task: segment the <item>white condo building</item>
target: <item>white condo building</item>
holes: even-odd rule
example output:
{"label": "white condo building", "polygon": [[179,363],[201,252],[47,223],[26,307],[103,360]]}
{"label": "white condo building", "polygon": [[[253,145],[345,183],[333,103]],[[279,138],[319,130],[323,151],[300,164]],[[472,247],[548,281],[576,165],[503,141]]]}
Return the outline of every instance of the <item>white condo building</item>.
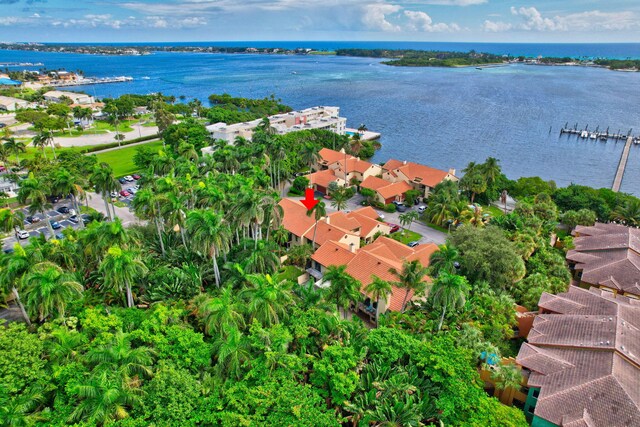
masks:
{"label": "white condo building", "polygon": [[[322,106],[312,107],[312,108],[275,115],[269,117],[270,124],[277,134],[285,134],[291,132],[308,129],[323,129],[331,131],[344,136],[346,129],[346,118],[339,117],[339,107]],[[262,122],[261,118],[253,121],[228,125],[222,122],[209,125],[207,128],[213,139],[221,139],[233,143],[236,137],[242,137],[249,140],[251,139],[255,128]]]}

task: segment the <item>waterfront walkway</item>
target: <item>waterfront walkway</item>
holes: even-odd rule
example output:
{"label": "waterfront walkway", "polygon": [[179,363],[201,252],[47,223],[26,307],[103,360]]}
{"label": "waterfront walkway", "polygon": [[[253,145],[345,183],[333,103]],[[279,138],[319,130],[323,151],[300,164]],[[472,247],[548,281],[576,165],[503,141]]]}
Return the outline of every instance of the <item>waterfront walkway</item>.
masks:
{"label": "waterfront walkway", "polygon": [[620,188],[629,156],[631,146],[633,142],[633,137],[628,137],[627,141],[623,150],[616,174],[613,181],[612,189],[614,192],[618,192]]}

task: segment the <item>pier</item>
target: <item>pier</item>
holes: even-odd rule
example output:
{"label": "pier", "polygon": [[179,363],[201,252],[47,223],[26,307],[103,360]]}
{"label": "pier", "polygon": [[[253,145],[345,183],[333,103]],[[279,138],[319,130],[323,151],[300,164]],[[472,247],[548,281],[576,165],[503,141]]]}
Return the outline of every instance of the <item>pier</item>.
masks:
{"label": "pier", "polygon": [[612,187],[612,191],[618,192],[620,188],[624,174],[630,151],[631,146],[634,140],[631,136],[629,136],[623,150],[616,174],[613,183]]}
{"label": "pier", "polygon": [[622,140],[624,141],[631,137],[634,144],[640,144],[640,136],[632,136],[632,128],[625,134],[619,130],[616,132],[610,132],[608,126],[605,131],[601,131],[597,126],[595,130],[590,130],[588,125],[583,129],[578,129],[577,122],[573,128],[569,127],[567,122],[564,127],[560,129],[560,135],[575,135],[579,138],[585,139],[598,140],[602,142],[606,142],[611,139],[615,141]]}

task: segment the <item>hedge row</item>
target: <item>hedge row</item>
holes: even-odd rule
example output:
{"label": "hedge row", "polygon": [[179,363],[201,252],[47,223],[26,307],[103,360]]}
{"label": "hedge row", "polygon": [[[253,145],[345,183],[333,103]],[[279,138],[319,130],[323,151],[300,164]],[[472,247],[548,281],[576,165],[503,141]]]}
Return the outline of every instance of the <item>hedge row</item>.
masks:
{"label": "hedge row", "polygon": [[157,139],[161,136],[158,134],[154,134],[156,135],[151,135],[132,139],[130,140],[122,141],[121,143],[115,142],[100,145],[91,147],[85,149],[81,149],[81,153],[90,153],[107,149],[114,148],[121,146],[124,146],[136,143]]}

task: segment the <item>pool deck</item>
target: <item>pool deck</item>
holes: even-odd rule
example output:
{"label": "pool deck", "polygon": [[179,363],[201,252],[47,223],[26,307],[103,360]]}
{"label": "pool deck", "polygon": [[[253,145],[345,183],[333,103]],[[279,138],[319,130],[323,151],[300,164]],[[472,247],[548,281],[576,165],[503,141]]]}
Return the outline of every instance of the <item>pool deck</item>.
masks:
{"label": "pool deck", "polygon": [[361,137],[361,140],[365,140],[367,141],[379,139],[381,136],[381,134],[376,132],[368,131],[360,132],[356,129],[352,128],[347,128],[344,130],[348,133],[360,133]]}

